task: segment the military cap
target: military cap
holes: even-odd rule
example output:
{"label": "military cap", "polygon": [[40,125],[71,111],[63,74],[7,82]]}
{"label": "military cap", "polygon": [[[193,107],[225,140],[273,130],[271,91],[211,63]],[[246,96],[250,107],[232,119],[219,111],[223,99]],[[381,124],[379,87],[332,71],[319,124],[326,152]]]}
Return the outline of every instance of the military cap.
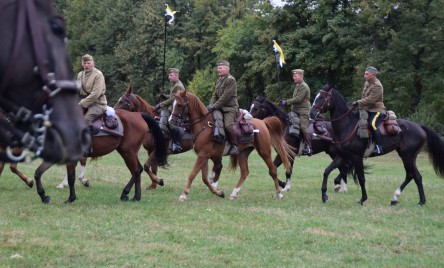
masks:
{"label": "military cap", "polygon": [[176,73],[179,74],[179,69],[177,68],[169,68],[168,70],[168,74],[172,73]]}
{"label": "military cap", "polygon": [[230,63],[228,61],[224,60],[220,60],[217,64],[217,66],[225,66],[230,67]]}
{"label": "military cap", "polygon": [[379,73],[377,69],[376,68],[372,66],[368,66],[366,69],[366,71],[367,71],[373,74],[373,75],[377,75]]}
{"label": "military cap", "polygon": [[292,69],[292,74],[299,74],[304,75],[304,70],[300,69],[294,69],[293,71]]}
{"label": "military cap", "polygon": [[86,53],[83,57],[82,55],[82,59],[83,63],[85,61],[93,61],[93,57],[91,55],[87,54]]}

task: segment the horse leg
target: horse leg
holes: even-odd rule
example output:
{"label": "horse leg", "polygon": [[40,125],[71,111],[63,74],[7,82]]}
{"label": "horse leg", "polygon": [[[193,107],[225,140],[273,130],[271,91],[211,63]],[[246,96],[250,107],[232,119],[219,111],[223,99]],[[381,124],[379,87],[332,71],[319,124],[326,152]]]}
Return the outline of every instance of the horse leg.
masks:
{"label": "horse leg", "polygon": [[[398,198],[401,194],[404,188],[409,184],[412,179],[414,179],[415,183],[416,183],[420,199],[418,203],[419,206],[426,204],[426,200],[422,181],[422,177],[417,168],[415,164],[416,159],[413,160],[408,162],[404,162],[404,165],[406,172],[406,176],[404,181],[399,188],[395,191],[391,201],[391,205],[393,206],[398,204]],[[403,160],[404,161],[404,158],[402,158]]]}
{"label": "horse leg", "polygon": [[322,202],[324,203],[328,202],[328,195],[326,194],[327,190],[328,177],[333,170],[337,168],[342,161],[340,157],[335,157],[331,163],[329,165],[324,171],[323,176],[323,180],[321,190],[321,194]]}
{"label": "horse leg", "polygon": [[[282,191],[288,191],[290,188],[290,184],[287,188],[287,183],[291,183],[290,180],[292,172],[293,162],[295,160],[291,160],[291,170],[290,172],[286,172],[286,182],[284,182],[280,180],[278,180],[278,182],[281,188],[286,189]],[[274,159],[273,163],[277,169],[282,163],[282,161],[279,155],[276,155],[275,159]]]}
{"label": "horse leg", "polygon": [[68,181],[69,190],[70,192],[68,200],[67,200],[63,203],[68,204],[72,203],[76,200],[75,183],[75,171],[77,164],[77,162],[72,162],[74,163],[70,163],[66,164],[67,175]]}
{"label": "horse leg", "polygon": [[197,160],[196,158],[195,164],[190,174],[189,174],[187,182],[182,194],[180,195],[179,200],[180,201],[186,201],[187,199],[187,197],[190,191],[191,185],[197,174],[201,169],[202,165],[203,165],[209,160],[207,159],[209,158],[198,155]]}
{"label": "horse leg", "polygon": [[150,178],[152,182],[151,185],[147,186],[145,190],[150,190],[154,189],[158,186],[156,185],[164,186],[164,180],[161,178],[157,176],[158,167],[155,160],[155,156],[153,152],[150,152],[147,160],[144,164],[143,168]]}
{"label": "horse leg", "polygon": [[201,170],[202,180],[212,193],[220,197],[224,198],[225,196],[223,191],[221,190],[218,191],[216,187],[214,187],[212,183],[211,184],[208,178],[208,159],[202,166]]}
{"label": "horse leg", "polygon": [[[30,188],[32,188],[35,182],[26,175],[17,169],[17,164],[19,163],[10,163],[10,168],[11,172],[12,172],[18,176],[19,176],[22,181]],[[1,175],[1,171],[0,173]]]}
{"label": "horse leg", "polygon": [[143,168],[137,158],[137,152],[132,156],[127,157],[123,154],[121,154],[122,158],[124,159],[127,166],[131,173],[131,177],[129,181],[123,190],[120,199],[122,201],[128,201],[128,197],[129,193],[130,192],[133,185],[135,185],[135,193],[133,198],[132,201],[140,201],[141,199],[141,173],[143,172]]}
{"label": "horse leg", "polygon": [[209,176],[209,180],[213,187],[216,188],[218,187],[218,182],[222,168],[223,168],[222,159],[221,157],[211,157],[212,163],[213,161],[213,166],[212,171],[211,171]]}
{"label": "horse leg", "polygon": [[361,188],[361,199],[357,202],[359,205],[363,205],[363,204],[367,199],[368,198],[367,196],[365,184],[365,179],[363,162],[362,158],[358,157],[360,158],[353,162],[355,163],[354,164],[355,170],[358,177],[359,184]]}
{"label": "horse leg", "polygon": [[89,183],[88,179],[85,178],[86,169],[86,165],[87,157],[82,157],[80,160],[79,174],[78,177],[79,181],[86,187],[89,187]]}
{"label": "horse leg", "polygon": [[45,191],[42,185],[41,178],[44,172],[48,170],[53,164],[43,161],[37,168],[35,172],[34,177],[36,184],[37,192],[41,199],[43,203],[48,204],[50,201],[50,197],[45,195]]}
{"label": "horse leg", "polygon": [[337,192],[342,193],[346,193],[347,191],[347,169],[342,166],[340,166],[339,168],[338,166],[339,172],[338,176],[334,179],[334,191]]}

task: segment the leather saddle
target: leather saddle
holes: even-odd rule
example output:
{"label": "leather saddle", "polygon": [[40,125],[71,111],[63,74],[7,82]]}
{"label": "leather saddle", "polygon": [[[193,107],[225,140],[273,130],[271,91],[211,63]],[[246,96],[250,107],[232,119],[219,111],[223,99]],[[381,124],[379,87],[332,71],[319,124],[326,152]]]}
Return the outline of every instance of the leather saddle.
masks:
{"label": "leather saddle", "polygon": [[92,124],[94,128],[94,136],[99,136],[112,135],[121,137],[124,135],[124,131],[122,123],[120,119],[117,115],[113,115],[109,116],[105,114],[104,114],[94,120]]}
{"label": "leather saddle", "polygon": [[243,109],[239,109],[233,127],[234,133],[236,134],[236,138],[239,145],[240,144],[250,143],[254,141],[254,129],[251,115],[248,111]]}
{"label": "leather saddle", "polygon": [[311,137],[327,140],[332,141],[333,135],[331,131],[329,131],[329,130],[326,123],[322,121],[318,121],[310,119],[309,121],[308,128],[309,133],[313,136]]}

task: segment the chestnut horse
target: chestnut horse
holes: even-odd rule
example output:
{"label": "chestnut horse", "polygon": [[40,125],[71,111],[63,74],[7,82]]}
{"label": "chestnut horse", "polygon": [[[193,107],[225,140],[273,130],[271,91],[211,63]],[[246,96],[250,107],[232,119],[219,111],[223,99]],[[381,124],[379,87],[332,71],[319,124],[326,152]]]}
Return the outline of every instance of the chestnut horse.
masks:
{"label": "chestnut horse", "polygon": [[[28,177],[28,176],[19,170],[17,168],[18,162],[14,162],[12,160],[9,164],[10,169],[12,173],[16,174],[29,188],[33,188],[34,183],[33,179]],[[19,147],[14,147],[10,149],[13,156],[18,156],[22,155],[23,151],[23,149]],[[0,177],[4,169],[6,163],[4,161],[0,161]],[[0,152],[2,152],[6,150],[6,146],[0,145]]]}
{"label": "chestnut horse", "polygon": [[[0,107],[9,117],[0,117],[0,142],[6,145],[6,156],[10,155],[11,147],[21,147],[32,153],[34,158],[38,156],[51,163],[64,163],[76,161],[82,157],[84,151],[89,147],[91,140],[81,110],[78,105],[79,100],[77,83],[73,78],[73,73],[68,58],[66,46],[66,35],[67,31],[63,19],[56,13],[49,0],[1,0],[0,5],[0,35],[2,39],[0,43]],[[10,159],[12,163],[18,159]]]}
{"label": "chestnut horse", "polygon": [[[222,157],[224,150],[224,144],[217,143],[212,140],[212,128],[207,126],[213,126],[213,117],[199,98],[191,93],[183,91],[177,91],[170,120],[175,125],[183,124],[190,127],[194,142],[193,148],[197,155],[195,164],[190,174],[185,188],[178,201],[185,201],[190,190],[192,182],[200,170],[202,174],[202,179],[211,192],[220,197],[224,197],[224,192],[215,188],[208,180],[208,159],[213,156]],[[291,168],[289,160],[293,157],[292,148],[285,141],[281,130],[282,125],[279,119],[275,117],[270,117],[263,120],[252,118],[254,130],[254,142],[238,145],[240,151],[238,155],[231,155],[230,164],[232,169],[239,165],[241,172],[240,178],[236,186],[230,196],[230,200],[237,199],[241,187],[249,173],[248,166],[248,157],[254,148],[265,162],[269,170],[269,174],[272,178],[274,182],[276,194],[278,199],[283,199],[283,194],[279,185],[277,175],[277,169],[273,163],[271,145],[280,156],[287,171]]]}
{"label": "chestnut horse", "polygon": [[[359,118],[359,113],[353,112],[353,108],[348,108],[343,96],[335,89],[330,85],[326,85],[320,90],[315,99],[312,107],[310,111],[310,117],[315,118],[321,114],[329,112],[334,133],[334,137],[333,141],[337,155],[329,166],[325,169],[322,187],[322,201],[327,203],[328,197],[326,193],[327,187],[328,176],[331,171],[345,161],[351,162],[354,166],[362,192],[361,198],[357,203],[361,205],[367,200],[367,196],[365,184],[365,176],[363,166],[363,157],[366,151],[373,148],[368,139],[362,139],[356,135]],[[386,153],[396,150],[403,163],[406,173],[404,182],[400,186],[395,192],[391,201],[391,205],[398,205],[398,198],[403,190],[409,183],[413,179],[416,183],[419,195],[419,200],[418,205],[424,205],[426,202],[423,185],[422,177],[416,165],[417,156],[421,152],[423,148],[427,147],[429,157],[437,176],[444,178],[444,142],[433,130],[428,127],[407,120],[399,119],[397,121],[401,131],[398,135],[383,135],[382,140],[384,151]]]}
{"label": "chestnut horse", "polygon": [[[122,136],[109,135],[105,136],[94,136],[92,153],[88,157],[97,158],[106,155],[116,150],[122,157],[131,174],[131,178],[123,190],[120,198],[123,202],[128,200],[128,195],[134,183],[135,185],[134,201],[140,201],[141,197],[141,183],[140,176],[143,170],[138,158],[138,152],[148,132],[152,133],[152,137],[156,143],[155,152],[156,160],[158,165],[163,166],[167,164],[167,146],[165,143],[162,132],[155,119],[147,114],[143,113],[135,113],[120,109],[115,111],[117,116],[121,119],[124,131]],[[50,203],[50,197],[46,196],[41,181],[41,175],[53,165],[44,161],[35,171],[35,179],[38,193],[43,203]],[[74,202],[76,198],[74,185],[75,179],[75,168],[77,163],[67,164],[67,173],[70,192],[69,199],[64,203],[70,203]]]}
{"label": "chestnut horse", "polygon": [[[132,93],[132,88],[133,87],[129,86],[126,92],[120,97],[118,101],[114,107],[116,109],[124,109],[133,112],[143,112],[148,114],[154,117],[159,117],[159,113],[155,110],[156,109],[138,95]],[[148,154],[148,158],[144,165],[144,169],[148,174],[152,182],[146,189],[152,189],[156,188],[159,179],[157,176],[158,166],[154,158],[153,150],[155,145],[151,132],[144,139],[143,147],[147,150]],[[210,175],[210,181],[218,181],[223,166],[222,163],[222,158],[218,156],[212,156],[211,158],[214,164],[213,169]],[[182,139],[181,142],[182,152],[180,153],[186,152],[193,148],[193,144],[191,139]],[[171,153],[170,149],[167,153]]]}

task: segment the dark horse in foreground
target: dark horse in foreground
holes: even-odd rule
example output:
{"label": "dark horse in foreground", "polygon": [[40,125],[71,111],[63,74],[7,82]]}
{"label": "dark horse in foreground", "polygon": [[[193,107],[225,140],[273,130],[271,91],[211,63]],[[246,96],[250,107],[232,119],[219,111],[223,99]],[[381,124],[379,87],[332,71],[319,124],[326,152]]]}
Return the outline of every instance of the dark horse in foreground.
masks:
{"label": "dark horse in foreground", "polygon": [[[148,132],[152,133],[152,137],[156,145],[155,149],[155,153],[157,164],[162,166],[167,164],[167,147],[164,141],[162,132],[155,119],[147,114],[141,113],[134,113],[119,109],[115,111],[122,123],[123,127],[123,136],[111,135],[93,137],[93,146],[91,155],[88,157],[96,158],[106,155],[116,150],[122,157],[131,173],[131,178],[123,190],[120,198],[123,202],[128,200],[128,194],[135,183],[135,191],[133,200],[138,202],[141,198],[141,181],[140,179],[143,168],[138,159],[138,152]],[[43,162],[35,172],[35,178],[38,194],[40,195],[42,202],[47,203],[50,201],[50,197],[46,196],[41,181],[41,177],[44,172],[51,167],[50,163]],[[74,186],[75,178],[75,168],[77,163],[67,164],[67,173],[70,192],[69,199],[64,203],[72,203],[76,198]]]}
{"label": "dark horse in foreground", "polygon": [[[344,99],[341,94],[330,85],[326,85],[320,90],[315,99],[310,112],[310,117],[315,118],[319,115],[329,111],[334,132],[334,142],[338,156],[333,161],[327,168],[324,173],[322,188],[322,199],[324,203],[329,199],[326,193],[328,176],[330,172],[344,161],[351,161],[354,166],[362,192],[362,196],[358,203],[362,205],[367,199],[363,166],[363,159],[365,152],[370,145],[368,139],[361,139],[356,135],[356,131],[359,118],[359,113],[352,112],[353,108],[348,108]],[[418,155],[427,144],[428,154],[436,174],[442,178],[444,177],[444,143],[438,135],[430,128],[407,120],[398,119],[397,122],[402,131],[397,135],[383,135],[382,139],[384,151],[386,153],[396,150],[403,162],[406,173],[405,180],[395,192],[391,202],[392,206],[398,203],[398,198],[403,190],[413,178],[417,186],[419,194],[419,201],[418,205],[424,205],[426,202],[421,173],[417,170],[416,161]]]}
{"label": "dark horse in foreground", "polygon": [[11,148],[20,147],[27,149],[36,156],[52,163],[63,163],[77,161],[89,146],[91,139],[86,127],[82,113],[79,107],[78,87],[73,75],[68,58],[66,46],[66,31],[63,19],[57,15],[49,0],[1,0],[0,5],[0,35],[2,39],[0,43],[0,107],[8,117],[0,117],[0,142],[6,146],[6,154],[1,155],[1,161],[16,162],[17,158],[10,160]]}
{"label": "dark horse in foreground", "polygon": [[[114,108],[117,109],[124,109],[133,112],[144,112],[154,117],[158,117],[160,116],[157,110],[138,95],[132,93],[132,88],[130,85],[127,90],[119,99]],[[146,189],[154,189],[158,185],[158,181],[164,181],[157,176],[158,166],[157,161],[155,161],[154,149],[156,144],[152,136],[152,133],[148,133],[144,140],[143,145],[148,153],[148,158],[144,165],[144,169],[149,176],[152,182]],[[212,156],[211,158],[214,164],[210,178],[213,182],[218,180],[223,166],[222,163],[222,158],[219,156]],[[180,153],[186,152],[193,148],[192,138],[188,139],[183,138],[181,141],[182,152]],[[171,153],[170,149],[167,153]]]}
{"label": "dark horse in foreground", "polygon": [[[275,116],[279,118],[282,124],[286,142],[294,148],[294,153],[298,154],[301,141],[300,138],[289,134],[289,128],[291,124],[289,116],[272,102],[263,97],[256,97],[250,108],[250,112],[253,117],[260,119],[265,119],[266,117]],[[314,134],[312,137],[312,144],[313,154],[324,152],[328,154],[333,159],[335,155],[334,147],[331,141],[331,137],[329,136],[318,135]],[[343,167],[339,167],[340,173],[334,180],[335,185],[334,189],[338,192],[347,192],[347,167]],[[291,177],[293,169],[294,160],[291,160],[291,170],[286,172],[286,182],[278,181],[285,191],[290,189]],[[333,130],[330,122],[322,122],[323,130],[332,134]],[[278,154],[273,161],[277,168],[283,163],[279,155]],[[311,132],[314,128],[313,127],[309,127]]]}
{"label": "dark horse in foreground", "polygon": [[[199,171],[201,171],[203,181],[210,191],[220,197],[224,197],[223,191],[217,189],[208,181],[208,159],[214,156],[221,157],[224,151],[224,144],[217,143],[212,140],[212,126],[214,121],[213,116],[197,96],[185,91],[177,91],[170,120],[175,125],[183,124],[189,126],[193,135],[194,147],[197,157],[195,164],[190,174],[185,188],[179,199],[181,201],[185,201],[190,190],[192,183]],[[236,186],[230,196],[231,201],[236,199],[242,185],[249,173],[248,166],[248,155],[255,149],[265,162],[269,170],[269,174],[272,178],[274,182],[276,194],[278,199],[282,199],[283,197],[278,181],[276,168],[272,161],[271,145],[273,146],[283,161],[284,165],[288,171],[290,167],[289,159],[293,158],[291,148],[285,141],[281,130],[282,126],[278,118],[271,117],[264,120],[252,119],[254,129],[258,130],[254,134],[254,143],[238,144],[240,152],[238,155],[231,155],[230,163],[233,170],[238,164],[241,170],[240,178]]]}

